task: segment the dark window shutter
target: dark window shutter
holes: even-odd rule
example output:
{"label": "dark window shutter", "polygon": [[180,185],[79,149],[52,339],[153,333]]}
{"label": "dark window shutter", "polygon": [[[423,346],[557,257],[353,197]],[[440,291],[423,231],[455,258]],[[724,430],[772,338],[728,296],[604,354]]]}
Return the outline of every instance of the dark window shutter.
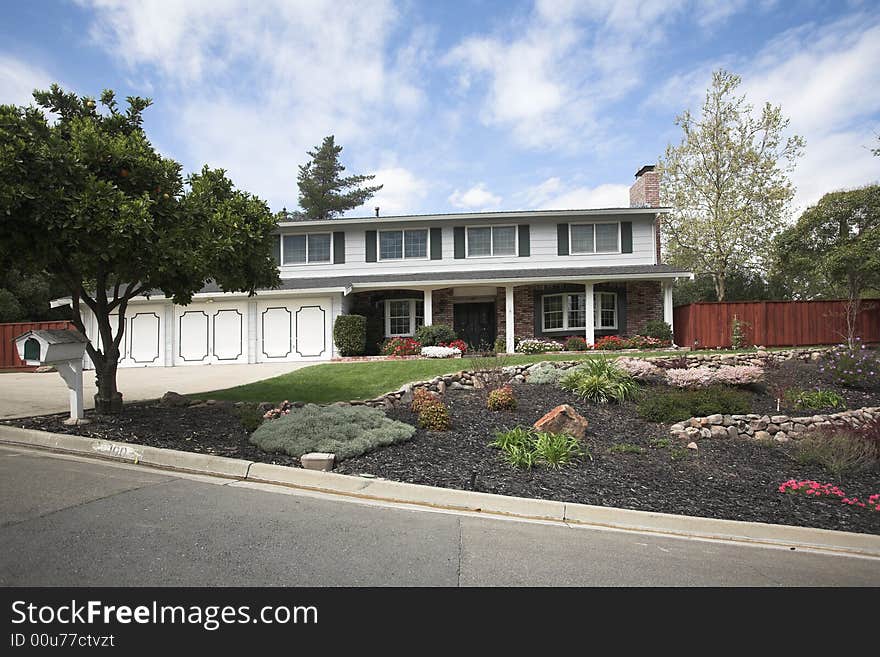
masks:
{"label": "dark window shutter", "polygon": [[528,224],[518,225],[518,245],[519,251],[518,255],[521,257],[530,257],[530,228]]}
{"label": "dark window shutter", "polygon": [[633,253],[632,228],[632,222],[621,222],[621,253]]}
{"label": "dark window shutter", "polygon": [[365,234],[366,258],[366,262],[377,262],[377,231],[373,230],[367,230]]}
{"label": "dark window shutter", "polygon": [[430,229],[430,260],[442,260],[442,229],[438,227]]}
{"label": "dark window shutter", "polygon": [[560,224],[557,224],[557,233],[558,255],[563,256],[569,255],[569,232],[567,223]]}
{"label": "dark window shutter", "polygon": [[345,231],[333,232],[333,262],[336,264],[345,264]]}
{"label": "dark window shutter", "polygon": [[460,259],[465,258],[465,227],[454,227],[454,259]]}
{"label": "dark window shutter", "polygon": [[280,235],[274,235],[273,238],[273,257],[277,265],[281,265],[281,239],[282,239]]}

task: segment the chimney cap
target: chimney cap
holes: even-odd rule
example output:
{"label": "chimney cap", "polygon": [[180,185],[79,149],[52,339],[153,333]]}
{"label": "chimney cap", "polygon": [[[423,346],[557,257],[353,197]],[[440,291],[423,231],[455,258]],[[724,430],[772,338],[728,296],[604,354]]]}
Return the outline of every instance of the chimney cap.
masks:
{"label": "chimney cap", "polygon": [[651,172],[655,170],[656,166],[652,164],[642,166],[636,173],[635,176],[637,179],[647,172]]}

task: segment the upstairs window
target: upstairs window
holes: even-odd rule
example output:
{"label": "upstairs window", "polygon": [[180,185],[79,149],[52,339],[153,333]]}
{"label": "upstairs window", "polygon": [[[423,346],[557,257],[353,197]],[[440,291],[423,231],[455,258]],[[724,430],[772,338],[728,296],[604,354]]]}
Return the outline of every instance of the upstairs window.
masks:
{"label": "upstairs window", "polygon": [[570,225],[570,253],[575,254],[620,253],[620,225],[618,221],[613,223],[577,224]]}
{"label": "upstairs window", "polygon": [[428,229],[418,229],[414,230],[379,231],[379,256],[381,260],[410,259],[426,258],[428,253]]}
{"label": "upstairs window", "polygon": [[516,255],[517,241],[517,226],[480,226],[478,227],[467,227],[467,257],[507,256]]}
{"label": "upstairs window", "polygon": [[305,235],[282,235],[282,264],[291,265],[311,263],[329,263],[331,259],[331,233],[317,233]]}

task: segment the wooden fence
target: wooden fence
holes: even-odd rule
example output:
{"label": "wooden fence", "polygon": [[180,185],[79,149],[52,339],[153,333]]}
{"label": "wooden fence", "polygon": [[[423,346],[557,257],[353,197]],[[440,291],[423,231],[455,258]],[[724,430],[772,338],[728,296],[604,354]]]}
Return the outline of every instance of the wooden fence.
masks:
{"label": "wooden fence", "polygon": [[74,329],[74,324],[69,321],[63,320],[59,321],[20,323],[0,323],[0,369],[24,369],[29,367],[18,357],[14,339],[18,336],[30,330]]}
{"label": "wooden fence", "polygon": [[[743,330],[746,344],[768,346],[803,346],[841,343],[844,339],[846,325],[843,301],[761,301],[757,302],[700,302],[674,308],[674,331],[676,344],[688,347],[730,347],[734,317],[744,323]],[[865,342],[880,342],[880,300],[865,300],[859,317],[857,335]]]}

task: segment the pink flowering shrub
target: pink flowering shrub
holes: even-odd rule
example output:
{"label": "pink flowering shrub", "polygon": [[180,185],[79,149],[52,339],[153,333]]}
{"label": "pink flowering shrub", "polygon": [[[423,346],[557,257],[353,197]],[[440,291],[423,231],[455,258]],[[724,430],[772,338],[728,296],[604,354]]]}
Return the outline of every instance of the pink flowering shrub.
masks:
{"label": "pink flowering shrub", "polygon": [[875,511],[880,511],[880,493],[876,493],[869,496],[867,502],[863,502],[857,497],[850,497],[839,487],[830,483],[822,483],[812,480],[806,480],[798,481],[794,479],[790,479],[779,486],[778,491],[787,494],[800,494],[815,498],[825,497],[838,498],[842,504],[869,509]]}
{"label": "pink flowering shrub", "polygon": [[717,369],[705,367],[700,367],[685,369],[670,369],[666,371],[666,380],[669,385],[681,388],[704,388],[713,385],[728,385],[733,386],[753,384],[761,380],[763,373],[761,368],[754,366],[724,366]]}
{"label": "pink flowering shrub", "polygon": [[643,359],[626,357],[619,357],[614,361],[617,367],[628,373],[633,378],[637,380],[644,380],[654,378],[662,378],[664,374],[663,370],[657,366]]}
{"label": "pink flowering shrub", "polygon": [[288,400],[284,400],[278,407],[268,410],[262,417],[267,420],[276,419],[284,415],[288,415],[290,412],[293,406]]}

